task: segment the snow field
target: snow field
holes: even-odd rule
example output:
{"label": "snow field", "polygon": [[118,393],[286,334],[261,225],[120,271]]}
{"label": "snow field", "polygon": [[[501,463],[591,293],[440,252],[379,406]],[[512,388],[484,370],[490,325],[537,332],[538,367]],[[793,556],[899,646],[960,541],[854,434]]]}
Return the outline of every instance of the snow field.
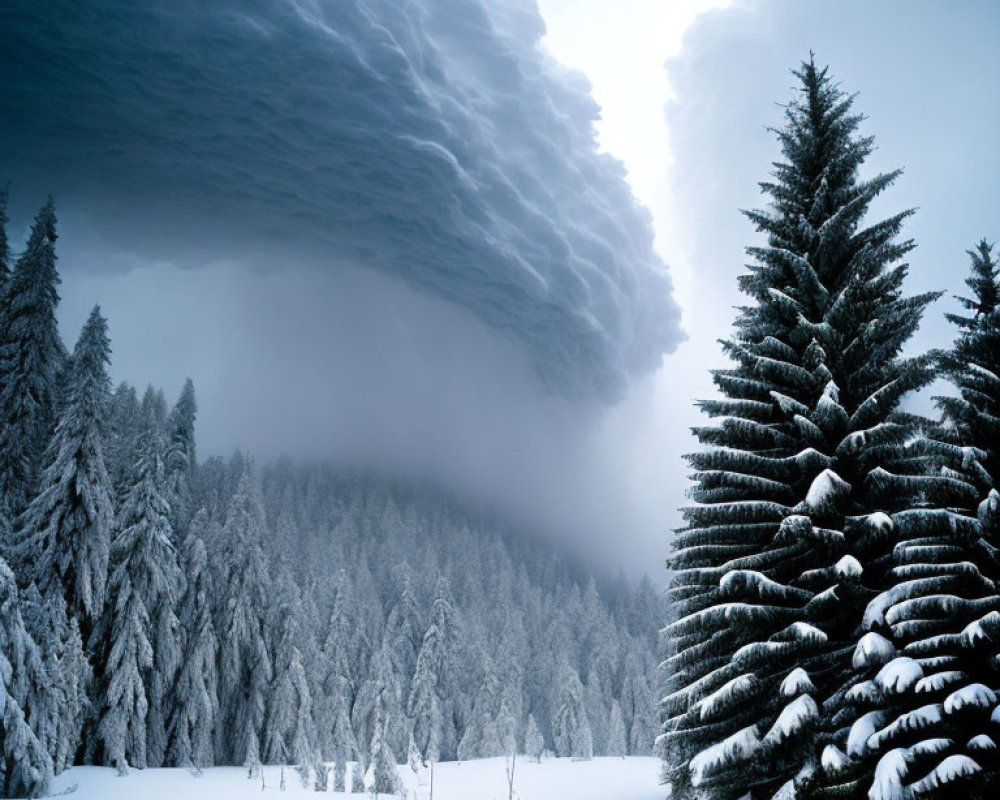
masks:
{"label": "snow field", "polygon": [[[315,800],[317,793],[303,786],[295,768],[283,767],[285,787],[281,788],[282,767],[265,766],[256,777],[248,779],[246,769],[237,767],[215,767],[204,770],[200,775],[185,769],[157,769],[131,770],[127,776],[119,776],[113,768],[83,766],[71,768],[54,778],[52,795],[67,794],[76,800],[245,800],[262,796],[292,800]],[[515,767],[514,796],[517,800],[665,800],[668,790],[658,784],[660,761],[653,757],[604,758],[585,761],[557,758],[544,759],[541,763],[519,758]],[[434,770],[434,800],[506,800],[508,796],[507,769],[510,761],[504,757],[437,764]],[[430,800],[429,774],[416,775],[408,766],[402,765],[397,768],[406,789],[405,800]],[[320,796],[334,798],[372,798],[371,794],[330,792]]]}

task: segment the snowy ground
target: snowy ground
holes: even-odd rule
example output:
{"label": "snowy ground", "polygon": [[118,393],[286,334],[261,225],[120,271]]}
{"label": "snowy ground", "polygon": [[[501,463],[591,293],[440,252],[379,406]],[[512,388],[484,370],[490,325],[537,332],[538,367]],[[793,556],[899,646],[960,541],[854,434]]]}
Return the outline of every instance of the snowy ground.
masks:
{"label": "snowy ground", "polygon": [[[265,767],[262,775],[248,781],[246,771],[239,768],[211,768],[198,776],[187,770],[177,769],[133,770],[123,778],[112,769],[96,767],[74,767],[55,778],[53,794],[68,793],[81,800],[239,800],[265,795],[296,800],[313,800],[317,793],[302,787],[296,771],[284,769],[285,789],[281,789],[281,768]],[[548,759],[539,764],[520,759],[515,768],[514,797],[520,800],[664,800],[667,791],[658,785],[659,761],[654,758],[598,758],[585,762],[576,762],[565,759]],[[506,759],[495,758],[437,765],[434,774],[434,800],[507,800]],[[407,788],[405,800],[424,800],[430,797],[430,787],[407,767],[400,767],[399,772]],[[360,799],[371,795],[331,793],[327,797]]]}

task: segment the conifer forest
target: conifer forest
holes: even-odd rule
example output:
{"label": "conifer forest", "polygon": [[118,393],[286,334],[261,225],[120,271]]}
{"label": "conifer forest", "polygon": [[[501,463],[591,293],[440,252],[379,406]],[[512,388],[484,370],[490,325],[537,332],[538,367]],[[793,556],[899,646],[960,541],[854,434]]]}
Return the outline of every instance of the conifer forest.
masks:
{"label": "conifer forest", "polygon": [[311,772],[319,790],[344,791],[346,762],[359,762],[356,792],[370,766],[392,792],[396,760],[464,760],[516,753],[577,757],[651,753],[657,726],[655,704],[657,631],[666,606],[648,577],[637,583],[622,575],[600,587],[585,569],[540,543],[526,540],[489,511],[472,511],[433,490],[396,485],[390,479],[280,462],[260,466],[244,454],[198,461],[195,444],[196,395],[189,380],[171,405],[160,389],[110,385],[108,324],[96,306],[70,352],[56,329],[59,275],[56,266],[56,214],[51,200],[40,210],[14,263],[3,247],[3,501],[2,606],[4,797],[43,796],[55,774],[76,763],[128,768],[287,764]]}
{"label": "conifer forest", "polygon": [[258,795],[457,800],[991,800],[1000,796],[1000,275],[995,38],[1000,6],[895,0],[639,0],[613,7],[598,0],[56,0],[0,4],[0,798],[237,800]]}

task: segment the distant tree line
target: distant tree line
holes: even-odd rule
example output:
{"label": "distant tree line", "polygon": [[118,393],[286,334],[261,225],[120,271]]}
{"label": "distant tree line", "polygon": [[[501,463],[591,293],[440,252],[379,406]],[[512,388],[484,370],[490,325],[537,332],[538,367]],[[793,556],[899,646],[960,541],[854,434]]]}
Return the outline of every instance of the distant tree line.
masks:
{"label": "distant tree line", "polygon": [[470,510],[428,489],[282,461],[260,470],[245,456],[197,462],[194,387],[189,380],[171,409],[160,390],[111,389],[108,324],[95,307],[70,354],[57,332],[56,215],[50,200],[35,217],[25,249],[14,257],[8,245],[5,195],[0,200],[0,676],[0,796],[43,796],[53,775],[76,763],[118,767],[295,764],[316,788],[394,790],[394,763],[546,752],[579,758],[651,752],[656,726],[653,680],[658,622],[666,611],[648,579],[637,585],[624,578],[603,585],[489,513]]}
{"label": "distant tree line", "polygon": [[[857,131],[862,120],[848,96],[810,59],[796,74],[800,83],[777,132],[783,156],[762,188],[770,206],[745,213],[766,242],[748,249],[751,263],[739,282],[748,299],[737,315],[734,334],[722,344],[733,365],[713,373],[720,397],[700,403],[713,422],[695,431],[703,448],[692,455],[694,498],[673,546],[663,731],[658,741],[672,797],[726,800],[993,798],[1000,789],[1000,273],[992,246],[983,240],[973,250],[964,313],[947,315],[959,332],[949,350],[913,354],[905,349],[935,293],[907,296],[903,290],[911,241],[900,237],[909,211],[866,223],[869,207],[900,173],[863,176],[862,166],[875,144]],[[951,382],[954,394],[937,398],[940,419],[931,420],[907,411],[905,397],[939,378]]]}

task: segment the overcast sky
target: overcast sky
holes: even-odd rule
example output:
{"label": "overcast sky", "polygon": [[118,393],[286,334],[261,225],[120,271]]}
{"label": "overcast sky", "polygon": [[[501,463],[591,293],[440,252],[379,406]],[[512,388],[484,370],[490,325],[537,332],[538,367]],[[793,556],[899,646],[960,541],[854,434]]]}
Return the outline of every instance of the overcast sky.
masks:
{"label": "overcast sky", "polygon": [[[288,0],[250,11],[234,0],[213,3],[99,0],[102,14],[81,15],[69,1],[56,0],[42,13],[26,2],[0,15],[0,174],[11,178],[16,237],[49,190],[59,195],[64,336],[73,341],[91,305],[99,301],[111,320],[115,379],[162,385],[173,396],[189,374],[197,383],[201,456],[247,447],[265,458],[284,452],[427,475],[523,515],[614,560],[658,575],[686,484],[682,454],[691,448],[692,400],[711,391],[707,368],[722,364],[715,340],[728,331],[750,229],[737,210],[754,206],[777,149],[767,125],[778,125],[793,79],[788,71],[813,50],[856,99],[879,146],[869,168],[906,170],[878,207],[882,214],[915,205],[911,289],[961,289],[966,248],[999,228],[995,32],[1000,12],[993,2],[635,0],[492,0],[316,3]],[[933,309],[916,347],[944,344],[943,302]]]}

